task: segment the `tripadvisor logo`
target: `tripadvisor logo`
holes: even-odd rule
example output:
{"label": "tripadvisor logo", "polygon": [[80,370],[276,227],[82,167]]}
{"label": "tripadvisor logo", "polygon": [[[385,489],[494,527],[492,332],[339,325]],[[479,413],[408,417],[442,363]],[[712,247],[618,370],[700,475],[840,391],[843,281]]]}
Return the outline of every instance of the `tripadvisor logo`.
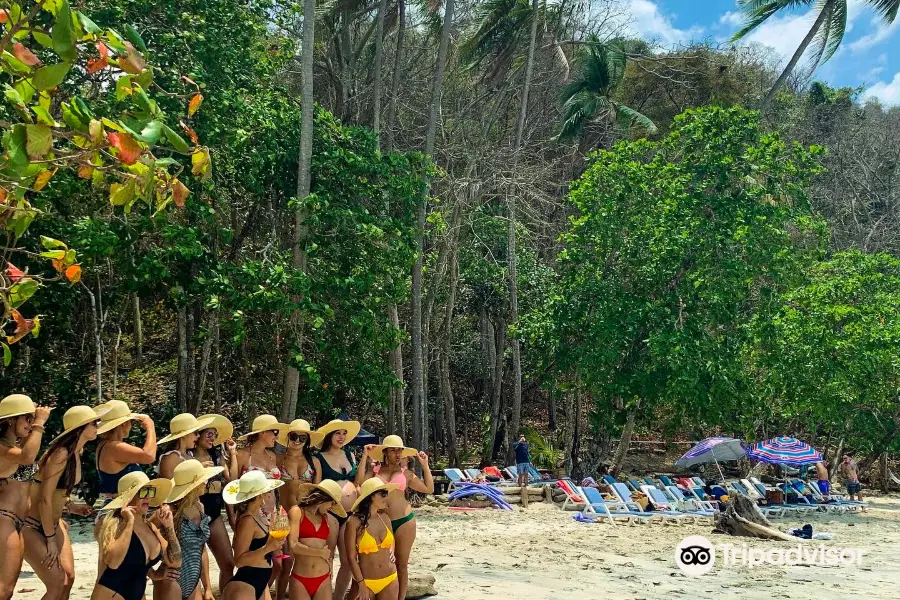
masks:
{"label": "tripadvisor logo", "polygon": [[703,536],[696,535],[686,537],[676,546],[675,555],[676,565],[687,575],[693,577],[699,577],[711,571],[715,562],[715,550],[711,542]]}

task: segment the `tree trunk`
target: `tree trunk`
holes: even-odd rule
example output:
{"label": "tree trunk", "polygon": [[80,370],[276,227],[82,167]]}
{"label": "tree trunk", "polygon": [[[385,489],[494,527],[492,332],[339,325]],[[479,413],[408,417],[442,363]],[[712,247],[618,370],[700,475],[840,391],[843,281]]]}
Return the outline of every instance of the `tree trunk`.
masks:
{"label": "tree trunk", "polygon": [[883,492],[888,493],[890,490],[890,480],[889,471],[888,454],[887,452],[883,452],[880,457],[880,466],[881,488]]}
{"label": "tree trunk", "polygon": [[829,470],[829,478],[833,480],[837,472],[837,470],[840,464],[845,440],[845,435],[842,434],[837,446],[836,451],[831,461],[831,466]]}
{"label": "tree trunk", "polygon": [[566,416],[564,437],[565,443],[565,469],[567,474],[571,474],[575,464],[574,456],[575,444],[575,429],[574,425],[577,419],[575,415],[576,407],[575,395],[579,393],[577,388],[566,393],[566,403],[565,410]]}
{"label": "tree trunk", "polygon": [[135,348],[135,358],[138,364],[141,364],[143,360],[143,338],[141,314],[140,301],[139,295],[135,292],[131,295],[133,314],[133,328]]}
{"label": "tree trunk", "polygon": [[[412,305],[411,330],[413,350],[412,383],[413,420],[412,427],[413,447],[427,447],[427,407],[425,403],[424,376],[424,360],[422,328],[422,282],[427,210],[427,199],[430,189],[430,181],[417,210],[417,255],[412,274]],[[425,141],[425,155],[433,159],[437,122],[441,100],[442,86],[446,62],[450,31],[452,24],[454,8],[454,0],[447,0],[437,55],[430,108]]]}
{"label": "tree trunk", "polygon": [[639,408],[639,402],[634,407],[629,410],[628,409],[626,423],[623,429],[610,469],[610,474],[616,475],[622,467],[627,454],[634,429],[637,412]]}
{"label": "tree trunk", "polygon": [[488,462],[493,458],[493,454],[499,423],[502,405],[502,388],[504,369],[504,351],[506,339],[506,324],[502,321],[495,326],[496,338],[496,346],[492,395],[491,416],[489,424],[489,441],[483,453],[482,460]]}
{"label": "tree trunk", "polygon": [[[405,396],[402,345],[398,344],[396,348],[392,349],[390,353],[390,361],[395,377],[400,381],[400,386],[392,389],[393,400],[394,400],[395,419],[392,426],[392,430],[405,439],[406,434],[405,423]],[[389,308],[391,323],[395,329],[400,330],[400,323],[396,304],[392,303]]]}
{"label": "tree trunk", "polygon": [[217,317],[214,313],[210,315],[207,328],[207,337],[203,345],[201,353],[201,365],[199,371],[199,383],[195,391],[192,409],[187,412],[197,415],[201,414],[201,409],[205,391],[209,369],[213,344],[215,340],[215,332],[218,327],[218,322]]}
{"label": "tree trunk", "polygon": [[571,471],[569,471],[576,479],[580,479],[583,474],[581,462],[579,458],[581,450],[581,438],[582,434],[581,427],[581,418],[583,402],[583,392],[580,390],[576,390],[573,414],[571,455]]}
{"label": "tree trunk", "polygon": [[373,104],[373,116],[372,120],[373,128],[376,138],[377,149],[381,149],[380,138],[381,127],[380,123],[382,84],[382,73],[384,30],[385,15],[387,8],[387,0],[379,0],[376,16],[375,47],[374,65]]}
{"label": "tree trunk", "polygon": [[460,209],[458,203],[451,223],[452,231],[450,235],[451,251],[449,271],[449,287],[444,324],[444,332],[440,354],[440,378],[441,388],[446,414],[446,426],[448,437],[447,453],[448,457],[448,463],[452,466],[457,466],[458,462],[457,434],[456,429],[456,414],[453,394],[450,377],[450,358],[452,342],[452,330],[457,288],[459,278],[457,241],[459,228],[459,215]]}
{"label": "tree trunk", "polygon": [[[305,201],[310,194],[311,178],[311,164],[313,145],[314,101],[313,61],[314,57],[315,13],[316,0],[304,0],[302,34],[301,77],[301,126],[298,162],[297,196],[298,202],[295,209],[292,250],[292,265],[297,271],[305,272],[307,259],[303,244],[307,234]],[[283,383],[282,404],[280,416],[282,422],[289,422],[295,417],[299,388],[299,371],[293,363],[295,353],[301,349],[303,344],[303,318],[299,309],[295,308],[291,315],[291,333],[293,337],[288,343],[288,353]],[[294,298],[295,303],[299,305],[299,298]]]}
{"label": "tree trunk", "polygon": [[405,0],[398,0],[397,5],[398,14],[397,37],[391,86],[391,94],[388,106],[386,124],[389,132],[388,137],[388,150],[395,148],[395,140],[394,127],[397,110],[397,104],[399,95],[400,79],[402,64],[401,64],[405,34],[406,17]]}
{"label": "tree trunk", "polygon": [[88,285],[81,283],[89,297],[91,306],[93,333],[95,349],[95,374],[97,390],[97,403],[103,403],[102,390],[102,336],[100,332],[101,322],[97,300],[94,294]]}
{"label": "tree trunk", "polygon": [[[524,83],[522,93],[520,110],[517,123],[516,142],[513,158],[512,178],[514,182],[518,172],[518,161],[523,141],[525,124],[528,108],[528,100],[531,84],[540,10],[540,0],[532,0],[532,20]],[[515,327],[518,323],[516,244],[516,204],[517,188],[507,192],[508,216],[508,256],[510,307],[510,323]],[[520,343],[517,335],[511,339],[513,370],[512,410],[510,426],[507,433],[509,440],[508,458],[510,462],[514,459],[513,452],[514,437],[519,435],[521,416],[522,394],[522,373]]]}
{"label": "tree trunk", "polygon": [[548,425],[549,431],[554,432],[557,430],[557,415],[556,398],[555,394],[556,390],[556,382],[552,381],[548,396]]}
{"label": "tree trunk", "polygon": [[220,390],[220,363],[221,357],[220,353],[219,332],[218,323],[214,330],[213,349],[213,358],[212,371],[213,383],[214,405],[214,412],[221,415],[222,406]]}
{"label": "tree trunk", "polygon": [[834,8],[835,0],[826,0],[826,2],[810,29],[795,52],[787,65],[778,78],[773,86],[764,99],[761,108],[764,111],[769,105],[777,92],[782,86],[812,41],[827,18],[829,18]]}
{"label": "tree trunk", "polygon": [[187,412],[188,390],[189,386],[188,381],[189,374],[188,363],[189,357],[187,343],[187,312],[185,304],[179,304],[177,311],[178,350],[176,396],[179,412]]}

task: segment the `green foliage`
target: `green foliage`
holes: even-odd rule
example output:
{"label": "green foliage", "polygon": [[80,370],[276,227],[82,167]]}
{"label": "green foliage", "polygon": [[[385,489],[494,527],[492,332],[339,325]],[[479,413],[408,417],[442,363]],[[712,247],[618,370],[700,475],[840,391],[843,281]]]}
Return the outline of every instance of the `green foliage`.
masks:
{"label": "green foliage", "polygon": [[524,432],[529,445],[529,455],[536,467],[551,470],[558,468],[562,462],[564,453],[561,449],[555,447],[554,443],[551,437],[541,435],[538,431],[531,429],[526,429]]}

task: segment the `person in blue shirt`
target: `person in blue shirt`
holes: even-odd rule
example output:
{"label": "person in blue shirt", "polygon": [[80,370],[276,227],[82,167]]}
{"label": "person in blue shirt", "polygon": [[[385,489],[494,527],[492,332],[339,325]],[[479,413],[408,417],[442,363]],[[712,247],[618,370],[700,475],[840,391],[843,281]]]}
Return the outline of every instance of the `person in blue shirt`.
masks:
{"label": "person in blue shirt", "polygon": [[531,464],[529,452],[529,446],[524,435],[520,433],[519,440],[514,445],[515,456],[518,475],[518,483],[519,487],[527,485],[529,477],[529,471]]}

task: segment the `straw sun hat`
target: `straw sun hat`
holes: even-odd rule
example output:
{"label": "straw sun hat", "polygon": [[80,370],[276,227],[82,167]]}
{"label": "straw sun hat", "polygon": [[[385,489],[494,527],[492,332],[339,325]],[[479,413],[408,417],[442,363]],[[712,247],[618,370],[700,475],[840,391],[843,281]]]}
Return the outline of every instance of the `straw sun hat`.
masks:
{"label": "straw sun hat", "polygon": [[11,394],[0,400],[0,419],[3,419],[36,413],[36,407],[31,398],[23,394]]}
{"label": "straw sun hat", "polygon": [[83,405],[78,405],[70,408],[66,411],[63,417],[63,431],[55,438],[50,443],[54,443],[62,437],[75,430],[90,423],[99,421],[99,417],[91,407]]}
{"label": "straw sun hat", "polygon": [[239,437],[238,440],[244,440],[250,436],[256,434],[271,430],[278,430],[278,436],[280,437],[290,427],[286,424],[280,423],[277,418],[271,415],[266,414],[258,416],[254,419],[251,427],[251,431]]}
{"label": "straw sun hat", "polygon": [[418,451],[414,448],[406,447],[401,437],[396,435],[390,435],[385,437],[380,445],[376,445],[369,453],[370,458],[377,462],[384,462],[384,450],[394,448],[401,448],[401,457],[412,457],[417,455]]}
{"label": "straw sun hat", "polygon": [[319,490],[325,493],[333,500],[335,504],[330,510],[342,518],[347,516],[346,512],[342,505],[343,490],[337,482],[329,479],[325,479],[321,483],[317,484],[304,483],[299,486],[299,491],[302,496],[307,495],[315,490]]}
{"label": "straw sun hat", "polygon": [[296,419],[289,424],[288,428],[281,433],[278,439],[278,443],[284,446],[288,446],[289,438],[289,433],[305,433],[309,435],[310,439],[310,446],[320,446],[323,438],[318,432],[312,431],[309,422],[303,419]]}
{"label": "straw sun hat", "polygon": [[118,482],[118,496],[103,508],[108,511],[122,508],[130,504],[141,489],[152,486],[156,491],[155,495],[150,501],[151,507],[157,507],[163,505],[173,486],[173,482],[169,479],[156,479],[150,480],[144,472],[136,471],[125,475]]}
{"label": "straw sun hat", "polygon": [[266,479],[265,475],[262,471],[254,470],[246,473],[237,480],[233,480],[227,485],[223,491],[223,497],[225,502],[229,504],[238,504],[249,500],[272,491],[284,485],[284,481]]}
{"label": "straw sun hat", "polygon": [[199,486],[203,485],[210,479],[218,475],[224,471],[224,467],[219,466],[211,467],[204,467],[197,459],[190,459],[180,463],[175,467],[172,480],[174,485],[165,500],[168,504],[182,499]]}
{"label": "straw sun hat", "polygon": [[398,484],[384,483],[379,477],[372,477],[364,482],[360,488],[360,493],[359,497],[354,503],[351,509],[351,512],[356,510],[363,500],[373,494],[383,490],[390,492],[398,488]]}
{"label": "straw sun hat", "polygon": [[129,421],[138,419],[143,416],[137,413],[132,413],[127,403],[119,400],[112,400],[93,408],[98,415],[102,423],[98,428],[98,434],[102,434],[112,430],[124,423]]}
{"label": "straw sun hat", "polygon": [[345,444],[348,443],[358,435],[361,429],[361,424],[357,421],[344,421],[339,419],[335,419],[315,431],[321,438],[322,440],[334,431],[345,430],[347,431],[345,442]]}
{"label": "straw sun hat", "polygon": [[187,413],[182,413],[172,418],[170,422],[170,434],[157,441],[158,445],[161,445],[184,436],[210,427],[215,420],[211,417],[205,417],[201,419],[197,419],[194,415]]}
{"label": "straw sun hat", "polygon": [[203,422],[209,419],[213,419],[211,423],[202,429],[212,428],[216,430],[217,436],[212,445],[217,446],[222,444],[233,436],[234,427],[230,420],[223,416],[218,414],[207,414],[198,418],[198,421]]}

